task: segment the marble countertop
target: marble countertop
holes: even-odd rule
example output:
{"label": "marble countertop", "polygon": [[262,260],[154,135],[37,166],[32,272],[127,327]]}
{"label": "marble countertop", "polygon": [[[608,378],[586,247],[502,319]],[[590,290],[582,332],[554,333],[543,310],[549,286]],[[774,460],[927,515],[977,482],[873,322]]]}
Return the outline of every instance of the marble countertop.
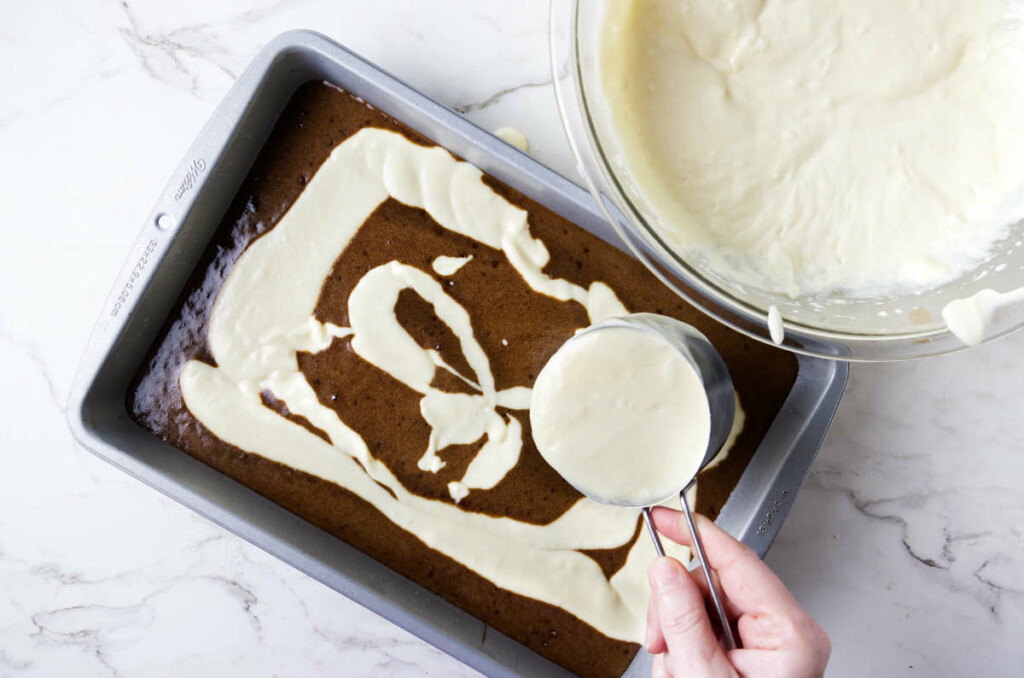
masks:
{"label": "marble countertop", "polygon": [[[489,130],[511,124],[526,133],[537,159],[572,177],[575,171],[555,107],[547,64],[547,0],[517,3],[326,0],[251,2],[68,0],[56,3],[0,3],[0,234],[0,373],[7,385],[0,395],[0,436],[4,465],[0,477],[0,676],[216,676],[471,675],[471,670],[106,464],[75,445],[65,423],[65,401],[76,365],[113,278],[148,210],[185,149],[237,75],[261,46],[286,28],[312,28],[327,34]],[[1020,675],[1024,670],[1024,372],[1024,332],[965,354],[913,364],[855,366],[832,432],[767,561],[830,633],[834,646],[830,676],[917,675]]]}

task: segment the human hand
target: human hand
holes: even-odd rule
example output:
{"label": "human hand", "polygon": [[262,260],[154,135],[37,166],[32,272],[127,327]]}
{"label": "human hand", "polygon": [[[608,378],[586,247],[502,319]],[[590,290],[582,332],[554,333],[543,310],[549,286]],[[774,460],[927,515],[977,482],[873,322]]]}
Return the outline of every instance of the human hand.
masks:
{"label": "human hand", "polygon": [[[742,648],[727,652],[719,645],[706,608],[707,584],[700,568],[691,573],[676,559],[660,557],[647,570],[653,594],[648,609],[645,649],[655,655],[652,678],[688,677],[717,678],[741,676],[745,678],[817,678],[823,675],[831,650],[831,644],[825,632],[794,599],[785,586],[751,549],[736,540],[704,516],[694,515],[707,557],[720,583],[727,615],[738,630]],[[689,546],[692,541],[681,512],[662,507],[654,509],[653,518],[659,532],[677,543]]]}

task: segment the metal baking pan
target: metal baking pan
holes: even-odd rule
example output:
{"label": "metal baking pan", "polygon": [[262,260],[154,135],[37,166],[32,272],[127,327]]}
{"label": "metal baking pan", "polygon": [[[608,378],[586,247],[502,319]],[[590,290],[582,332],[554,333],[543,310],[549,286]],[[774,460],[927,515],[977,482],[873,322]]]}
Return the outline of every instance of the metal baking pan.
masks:
{"label": "metal baking pan", "polygon": [[[125,403],[131,380],[288,100],[298,86],[311,80],[327,80],[358,96],[504,182],[612,244],[624,248],[584,190],[321,35],[307,31],[291,31],[272,40],[237,81],[182,160],[145,223],[101,313],[73,387],[68,408],[71,430],[84,447],[153,487],[488,676],[565,676],[569,673],[503,635],[425,589],[222,474],[156,438],[129,418]],[[782,410],[721,513],[718,523],[762,555],[767,551],[802,484],[831,421],[847,379],[847,364],[800,357],[797,381]],[[642,650],[625,675],[649,675],[649,657]]]}

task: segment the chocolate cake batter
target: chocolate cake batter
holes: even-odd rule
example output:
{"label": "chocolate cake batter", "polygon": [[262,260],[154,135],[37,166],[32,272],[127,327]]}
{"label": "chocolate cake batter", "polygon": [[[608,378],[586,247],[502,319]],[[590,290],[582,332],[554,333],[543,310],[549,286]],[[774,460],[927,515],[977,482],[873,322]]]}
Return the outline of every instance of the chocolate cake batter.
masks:
{"label": "chocolate cake batter", "polygon": [[[377,509],[337,485],[241,450],[214,437],[185,407],[177,381],[183,364],[194,358],[213,364],[206,341],[208,315],[223,280],[245,247],[276,224],[335,146],[364,126],[397,130],[418,143],[430,143],[408,128],[348,94],[316,81],[300,88],[290,101],[185,290],[127,399],[134,419],[165,440],[361,550],[567,669],[586,676],[619,676],[628,665],[639,646],[607,638],[562,609],[504,591],[391,523]],[[315,315],[318,320],[348,327],[347,300],[353,286],[369,269],[395,259],[435,276],[473,319],[475,336],[491,361],[497,389],[531,385],[547,359],[577,329],[590,324],[585,310],[574,302],[562,302],[532,291],[499,251],[440,227],[423,211],[389,199],[372,214],[336,262],[322,289]],[[716,516],[781,407],[796,377],[794,357],[735,334],[693,309],[656,280],[642,264],[488,176],[487,183],[504,198],[530,212],[530,232],[545,243],[552,257],[544,272],[586,287],[596,279],[609,284],[631,311],[647,311],[679,317],[705,333],[725,358],[748,419],[727,460],[699,477],[697,510]],[[420,395],[353,353],[347,339],[336,339],[328,349],[316,354],[299,354],[299,365],[321,402],[331,408],[364,439],[375,457],[386,464],[410,492],[450,503],[447,482],[459,479],[483,441],[445,449],[446,466],[434,474],[422,472],[415,463],[425,448],[430,429],[419,413]],[[532,442],[526,411],[502,411],[503,416],[517,417],[524,429],[524,447],[517,466],[492,490],[472,491],[459,508],[545,525],[563,514],[580,496],[542,461]],[[463,374],[473,374],[453,333],[413,291],[404,291],[395,309],[404,328],[424,347],[432,348]],[[609,577],[621,567],[632,542],[620,548],[587,552]],[[451,277],[436,276],[430,264],[437,256],[474,257]],[[465,391],[466,384],[439,368],[433,386],[446,391]],[[327,437],[267,393],[264,403],[322,437]]]}

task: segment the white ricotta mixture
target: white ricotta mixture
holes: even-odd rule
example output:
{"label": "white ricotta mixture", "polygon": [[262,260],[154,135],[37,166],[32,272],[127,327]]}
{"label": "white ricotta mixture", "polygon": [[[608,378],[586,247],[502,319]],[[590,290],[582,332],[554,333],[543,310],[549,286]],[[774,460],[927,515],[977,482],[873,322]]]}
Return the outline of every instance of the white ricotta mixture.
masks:
{"label": "white ricotta mixture", "polygon": [[[336,147],[280,222],[245,250],[221,287],[210,314],[208,341],[216,366],[194,360],[185,365],[179,380],[184,401],[194,416],[217,437],[239,448],[336,483],[375,506],[397,526],[505,590],[563,608],[611,638],[640,642],[649,593],[644,570],[655,554],[649,540],[636,539],[622,568],[609,578],[584,551],[620,548],[634,539],[639,513],[635,509],[607,506],[583,498],[554,522],[542,525],[462,510],[456,505],[470,493],[494,488],[516,464],[525,435],[516,418],[500,416],[499,409],[524,410],[530,405],[531,389],[520,387],[497,390],[489,357],[474,335],[473,318],[430,272],[392,260],[369,271],[357,282],[348,300],[349,328],[320,322],[313,316],[321,288],[334,263],[370,214],[388,197],[427,211],[439,226],[501,251],[534,292],[585,307],[591,324],[629,313],[611,288],[598,281],[585,288],[543,272],[550,256],[544,244],[530,235],[526,212],[503,199],[481,180],[482,172],[440,148],[420,146],[393,132],[371,128],[360,131]],[[420,412],[432,431],[418,464],[423,474],[443,469],[446,447],[487,437],[461,478],[448,484],[451,501],[428,499],[409,492],[387,466],[375,458],[363,438],[320,399],[298,367],[297,352],[322,352],[338,338],[349,338],[355,354],[421,395]],[[436,351],[422,348],[403,328],[394,314],[395,299],[404,289],[414,290],[453,332],[473,373],[463,375],[446,363]],[[265,406],[260,395],[265,389],[328,436],[323,439]],[[430,386],[438,368],[449,371],[469,385],[473,393],[445,393]],[[454,274],[465,261],[445,258],[431,262],[439,276]],[[685,562],[687,549],[666,543]]]}
{"label": "white ricotta mixture", "polygon": [[448,277],[453,275],[474,258],[471,254],[464,257],[454,257],[442,255],[437,257],[433,260],[431,265],[433,270],[439,275]]}
{"label": "white ricotta mixture", "polygon": [[771,305],[768,312],[768,325],[770,337],[775,345],[782,345],[785,338],[785,332],[784,321],[777,306]]}
{"label": "white ricotta mixture", "polygon": [[494,133],[497,137],[516,148],[525,153],[529,151],[529,143],[527,137],[520,131],[515,128],[506,126],[497,129]]}
{"label": "white ricotta mixture", "polygon": [[991,289],[984,289],[969,297],[955,300],[944,307],[942,312],[943,318],[949,329],[960,341],[969,346],[976,346],[982,343],[990,331],[993,320],[1001,309],[1012,304],[1024,304],[1024,286],[1006,293],[1001,293]]}
{"label": "white ricotta mixture", "polygon": [[841,292],[861,296],[922,290],[955,279],[985,259],[1024,208],[1024,31],[1019,28],[1021,5],[1000,0],[832,0],[623,0],[608,3],[600,57],[600,75],[609,122],[601,140],[610,144],[637,203],[673,245],[737,283],[795,296]]}
{"label": "white ricotta mixture", "polygon": [[675,494],[697,473],[708,449],[712,417],[703,383],[691,363],[666,339],[647,331],[625,327],[607,327],[582,334],[568,341],[544,366],[534,385],[529,414],[533,437],[543,458],[570,483],[589,497],[619,505],[643,506],[656,504]]}

